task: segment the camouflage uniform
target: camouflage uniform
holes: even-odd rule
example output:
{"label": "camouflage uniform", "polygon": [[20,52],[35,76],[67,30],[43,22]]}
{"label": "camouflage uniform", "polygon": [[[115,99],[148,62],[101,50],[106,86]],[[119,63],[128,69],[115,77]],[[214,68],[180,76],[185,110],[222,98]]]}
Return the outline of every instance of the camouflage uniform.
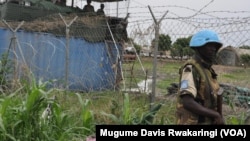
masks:
{"label": "camouflage uniform", "polygon": [[210,109],[217,110],[217,93],[219,90],[219,83],[218,83],[216,78],[217,74],[216,74],[211,66],[212,65],[208,65],[200,58],[195,58],[191,59],[184,64],[180,70],[180,82],[177,99],[177,110],[176,114],[177,118],[177,124],[184,125],[210,124],[214,123],[213,122],[213,119],[195,114],[185,109],[184,108],[182,102],[181,96],[186,94],[190,95],[194,97],[195,101],[204,106]]}

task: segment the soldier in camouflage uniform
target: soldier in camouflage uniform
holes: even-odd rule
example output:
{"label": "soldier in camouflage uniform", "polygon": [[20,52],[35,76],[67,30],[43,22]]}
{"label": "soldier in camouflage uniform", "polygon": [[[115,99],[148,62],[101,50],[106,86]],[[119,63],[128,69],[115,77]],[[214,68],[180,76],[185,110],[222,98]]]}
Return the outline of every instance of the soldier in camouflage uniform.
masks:
{"label": "soldier in camouflage uniform", "polygon": [[195,54],[192,59],[188,60],[180,69],[180,81],[177,99],[176,115],[177,119],[177,124],[182,125],[186,125],[217,124],[224,124],[224,120],[222,115],[217,110],[217,96],[221,89],[217,80],[217,75],[212,67],[215,62],[217,51],[223,46],[219,39],[217,33],[211,30],[202,30],[192,36],[190,43],[190,47],[195,50]]}

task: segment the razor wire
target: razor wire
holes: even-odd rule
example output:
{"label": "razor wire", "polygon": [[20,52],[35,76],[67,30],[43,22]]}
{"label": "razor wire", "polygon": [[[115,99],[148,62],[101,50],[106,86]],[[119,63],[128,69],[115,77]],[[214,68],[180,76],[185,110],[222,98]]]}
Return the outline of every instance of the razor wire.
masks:
{"label": "razor wire", "polygon": [[[24,79],[22,77],[27,76],[27,70],[31,71],[33,75],[39,80],[50,82],[50,87],[54,87],[62,89],[68,89],[79,91],[91,91],[113,89],[116,84],[116,79],[118,79],[115,72],[119,71],[118,73],[122,76],[122,71],[116,69],[121,67],[114,58],[118,58],[121,60],[118,56],[122,53],[122,44],[118,38],[123,36],[116,32],[116,26],[111,24],[109,29],[107,26],[106,19],[102,17],[93,17],[81,16],[74,21],[71,22],[71,26],[67,25],[76,15],[68,16],[55,14],[42,19],[36,19],[38,20],[24,22],[18,31],[12,34],[10,27],[17,27],[18,21],[6,21],[7,24],[1,23],[2,31],[2,36],[0,38],[4,44],[11,44],[11,55],[8,57],[18,62],[18,70],[14,70],[19,73],[18,80]],[[2,55],[9,46],[2,46],[2,51]],[[17,45],[11,42],[11,38],[13,38],[17,39]],[[110,33],[114,33],[115,39],[111,38]],[[18,46],[19,50],[15,50],[13,46]],[[113,68],[114,64],[117,65],[116,68]],[[117,49],[117,45],[119,45],[119,50]],[[61,20],[62,17],[66,19]],[[12,57],[14,55],[16,59]]]}
{"label": "razor wire", "polygon": [[[98,50],[108,43],[100,43],[100,41],[107,40],[114,42],[111,34],[107,37],[104,38],[103,33],[107,33],[106,21],[104,19],[104,23],[99,23],[97,17],[79,16],[76,21],[72,23],[69,33],[71,38],[78,39],[74,47],[69,48],[77,48],[78,52],[75,53],[73,57],[75,61],[81,61],[81,59],[87,59],[88,61],[84,63],[79,63],[75,66],[70,66],[75,68],[69,73],[69,79],[76,81],[77,85],[88,88],[94,86],[89,83],[88,85],[80,83],[83,79],[89,82],[94,81],[87,75],[96,71],[95,76],[104,81],[112,81],[114,79],[110,73],[114,71],[115,66],[110,69],[104,70],[100,69],[104,64],[113,65],[117,65],[115,61],[113,62],[106,56],[111,56],[117,52],[117,50],[113,50],[108,47],[101,51]],[[224,11],[217,11],[205,12],[201,10],[197,11],[189,8],[190,12],[194,10],[195,14],[186,17],[178,15],[170,10],[168,15],[161,21],[160,26],[159,34],[168,34],[171,38],[172,42],[174,42],[179,38],[188,37],[199,30],[205,28],[209,28],[218,32],[221,39],[225,46],[232,46],[237,49],[241,46],[250,44],[250,36],[249,32],[250,28],[249,23],[249,17],[223,17],[213,16],[214,13],[224,13],[226,12],[238,15],[242,13],[245,15],[249,12],[244,11],[240,12]],[[31,44],[31,39],[29,39],[22,41],[23,48],[29,48],[29,50],[23,51],[24,55],[28,51],[32,57],[27,57],[26,61],[30,62],[29,67],[34,68],[41,78],[47,80],[50,78],[53,80],[52,74],[56,72],[62,72],[66,69],[55,67],[59,70],[54,70],[52,66],[61,63],[60,60],[66,61],[64,54],[67,43],[62,37],[66,35],[65,31],[66,27],[63,21],[58,14],[54,14],[47,17],[32,21],[33,22],[25,22],[20,29],[30,32],[37,33],[37,36],[42,33],[52,37],[50,39],[43,37],[36,42],[39,44],[44,44],[42,48],[38,48]],[[154,22],[151,16],[145,17],[141,17],[134,21],[129,21],[127,28],[128,36],[134,41],[140,45],[149,49],[149,52],[152,52],[152,48],[151,44],[155,36]],[[145,73],[143,66],[141,67],[135,68],[135,76]],[[87,41],[85,43],[91,46],[91,50],[79,47],[84,45],[80,43],[83,38]],[[72,15],[64,17],[67,24],[77,15]],[[60,83],[66,79],[63,78],[55,80],[58,84],[59,87],[65,87]],[[46,78],[42,78],[42,73],[46,73],[45,72],[51,74]],[[142,10],[150,15],[150,13],[147,7]],[[44,50],[48,52],[46,56],[40,54]],[[166,89],[156,93],[166,94]],[[134,13],[131,13],[131,18],[139,16]],[[162,14],[167,11],[159,11],[155,15]],[[45,64],[46,68],[43,72],[39,72]],[[79,70],[83,73],[75,75],[76,70]],[[92,52],[101,53],[94,56],[90,54]],[[179,6],[168,6],[165,8],[175,8]],[[114,32],[115,37],[123,36]],[[93,40],[101,44],[92,44]],[[177,77],[177,74],[171,74],[171,77]],[[139,80],[144,80],[146,76],[142,76]],[[157,71],[160,71],[161,65],[157,67]],[[246,82],[244,87],[248,86],[250,82]],[[201,15],[206,15],[206,18],[200,18]],[[36,62],[34,58],[38,58],[41,60]],[[106,55],[108,49],[111,54]],[[108,86],[103,86],[100,90],[104,89]],[[103,83],[100,82],[99,86],[102,87]],[[15,23],[12,21],[6,21],[9,23]],[[169,57],[164,54],[165,59]],[[70,83],[67,85],[71,86],[74,84]],[[101,78],[106,75],[108,78]],[[59,54],[60,58],[55,57]],[[109,46],[115,47],[115,44]],[[146,68],[147,70],[151,70],[151,68]],[[111,26],[112,29],[117,28]],[[11,27],[18,27],[16,25]],[[180,7],[183,9],[186,7]],[[122,51],[118,52],[122,54]],[[139,63],[143,65],[143,62]]]}
{"label": "razor wire", "polygon": [[[223,47],[232,47],[238,53],[241,47],[246,46],[250,46],[250,32],[249,11],[212,11],[206,12],[202,11],[195,11],[195,14],[187,16],[180,16],[174,13],[170,9],[169,13],[162,21],[159,28],[160,32],[159,34],[170,35],[172,44],[179,38],[186,38],[190,37],[195,33],[200,30],[205,29],[211,29],[217,32],[223,44]],[[149,16],[145,17],[141,17],[137,16],[139,20],[134,20],[130,22],[128,28],[130,37],[145,50],[148,50],[149,53],[153,54],[153,48],[152,41],[156,38],[155,34],[156,30],[154,28],[154,22],[153,18]],[[158,84],[168,84],[169,80],[173,80],[172,84],[178,82],[178,67],[175,73],[169,73],[160,66],[168,66],[168,62],[180,62],[180,60],[171,57],[170,52],[166,51],[163,56],[160,56],[160,52],[158,52],[159,57],[157,63],[159,63],[157,70],[157,81],[156,86],[151,87],[158,87],[156,91],[156,95],[160,96],[168,94],[167,87],[171,87],[171,85],[164,88],[159,88]],[[234,99],[230,99],[236,103],[236,99],[238,104],[247,105],[249,104],[249,100],[243,103],[239,98],[242,99],[242,95],[249,95],[250,83],[246,80],[241,80],[241,82],[236,82],[236,80],[231,80],[229,79],[221,86],[232,87],[231,89],[226,89],[231,92],[227,92],[233,95]],[[231,68],[233,69],[238,70],[248,77],[250,73],[241,66],[236,66]],[[223,78],[220,76],[238,77],[236,76],[230,76],[230,72],[227,71],[221,71],[218,77],[219,81]],[[219,13],[231,13],[232,17],[221,17],[216,15]],[[158,11],[157,15],[158,19],[165,11]],[[145,14],[150,11],[145,8],[144,7],[144,16]],[[230,60],[229,56],[223,56],[225,60]],[[152,59],[148,53],[147,58]],[[250,52],[245,51],[246,54],[250,54]],[[145,58],[145,55],[141,56],[141,57]],[[220,68],[223,70],[224,66]],[[241,93],[242,91],[245,90],[245,92]],[[150,72],[151,75],[154,72]],[[238,16],[243,15],[245,16]],[[152,68],[148,69],[151,70]]]}

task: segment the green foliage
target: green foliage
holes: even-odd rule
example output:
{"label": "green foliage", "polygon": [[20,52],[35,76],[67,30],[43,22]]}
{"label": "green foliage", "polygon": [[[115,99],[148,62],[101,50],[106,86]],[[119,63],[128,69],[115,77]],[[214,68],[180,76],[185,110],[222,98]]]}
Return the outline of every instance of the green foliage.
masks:
{"label": "green foliage", "polygon": [[[83,94],[75,93],[71,94],[67,93],[67,97],[65,99],[65,92],[52,89],[47,89],[48,82],[42,82],[33,80],[31,84],[24,83],[23,86],[16,90],[12,93],[4,95],[0,95],[0,137],[1,141],[20,140],[31,141],[46,140],[57,141],[80,140],[84,140],[85,136],[93,135],[95,130],[95,125],[100,123],[111,124],[141,125],[160,124],[175,124],[175,108],[176,104],[174,95],[163,95],[152,104],[152,108],[148,108],[149,104],[148,95],[140,94],[126,94],[115,91],[88,94],[84,93]],[[171,82],[177,82],[178,78],[178,69],[182,63],[174,61],[176,62],[162,62],[159,73],[164,72],[164,78],[162,77],[157,83],[157,91],[159,87],[165,90]],[[242,114],[237,114],[238,110],[235,104],[235,97],[227,97],[224,102],[234,111],[224,116],[228,124],[244,124],[247,115],[244,111]],[[248,68],[244,69],[240,68],[235,70],[230,70],[230,74],[226,73],[219,75],[220,82],[237,82],[240,80],[245,85],[247,85],[249,80],[247,75],[249,71]],[[50,103],[51,107],[51,115],[46,118],[40,117]],[[151,68],[152,60],[149,59],[148,62],[143,61],[144,66]],[[140,66],[140,64],[135,63],[135,67]],[[235,91],[231,91],[232,95]],[[55,96],[57,98],[50,98]]]}
{"label": "green foliage", "polygon": [[10,60],[8,58],[9,53],[7,52],[5,53],[3,53],[1,57],[0,64],[0,83],[1,87],[4,91],[9,89],[10,87],[9,83],[10,84],[8,77],[8,75],[12,73],[13,71],[13,65],[14,63]]}
{"label": "green foliage", "polygon": [[249,65],[250,67],[250,55],[248,54],[242,54],[240,57],[241,62],[245,64],[245,65]]}
{"label": "green foliage", "polygon": [[87,99],[84,100],[84,102],[80,94],[76,93],[77,96],[81,106],[81,117],[82,127],[84,127],[83,132],[83,134],[87,135],[93,133],[95,131],[94,127],[95,129],[95,125],[94,122],[95,124],[93,113],[90,109],[89,111],[89,107],[90,101]]}
{"label": "green foliage", "polygon": [[174,45],[178,45],[183,48],[185,47],[189,47],[189,43],[191,39],[191,37],[187,37],[189,38],[179,38],[172,44]]}
{"label": "green foliage", "polygon": [[245,120],[246,116],[245,113],[241,113],[240,115],[232,115],[227,119],[226,124],[231,125],[244,125],[245,124]]}
{"label": "green foliage", "polygon": [[250,49],[250,46],[246,45],[242,45],[244,46],[240,46],[239,48],[244,49]]}
{"label": "green foliage", "polygon": [[173,45],[173,47],[171,49],[171,56],[174,57],[174,56],[181,57],[181,59],[184,55],[183,50],[184,48],[181,46],[177,44]]}
{"label": "green foliage", "polygon": [[[81,124],[73,117],[65,112],[55,98],[49,98],[54,91],[52,89],[48,90],[46,88],[46,83],[32,81],[34,82],[30,85],[26,85],[27,88],[22,87],[13,93],[0,99],[0,135],[1,141],[18,140],[27,140],[31,141],[44,140],[54,140],[61,141],[72,140],[72,138],[84,138],[85,136],[93,134],[95,125],[92,113],[88,108],[89,100],[83,101],[79,94],[78,97],[80,103],[81,115]],[[28,92],[24,94],[23,92]],[[47,112],[47,114],[43,114]]]}
{"label": "green foliage", "polygon": [[229,74],[224,74],[223,76],[227,78],[231,78],[232,79],[236,77],[235,75]]}
{"label": "green foliage", "polygon": [[149,110],[150,111],[144,114],[143,115],[142,120],[141,118],[140,123],[137,123],[143,125],[148,125],[153,124],[154,117],[157,112],[159,111],[162,106],[162,104],[160,103],[156,105],[152,105],[154,106]]}
{"label": "green foliage", "polygon": [[[169,35],[161,34],[159,36],[158,50],[161,51],[165,51],[170,50],[171,46],[172,43],[171,38]],[[152,47],[156,46],[155,45],[156,40],[154,39],[153,38],[151,45],[152,43]]]}
{"label": "green foliage", "polygon": [[117,124],[126,125],[148,125],[153,124],[154,119],[155,115],[160,109],[162,105],[163,104],[158,104],[153,106],[149,111],[143,112],[139,112],[140,110],[141,109],[137,108],[134,110],[132,110],[130,99],[128,93],[125,93],[124,96],[123,104],[121,109],[116,109],[120,111],[120,113],[116,114],[111,114],[104,112],[102,112],[103,115],[108,117],[109,118]]}
{"label": "green foliage", "polygon": [[[41,137],[40,130],[41,129],[39,123],[39,110],[42,106],[42,103],[44,99],[43,95],[39,92],[40,87],[31,87],[30,93],[27,94],[25,99],[22,98],[23,95],[17,95],[20,91],[22,89],[20,89],[14,93],[9,97],[6,97],[1,100],[2,102],[0,103],[2,120],[3,122],[2,126],[4,130],[4,132],[0,132],[0,138],[4,140],[28,140],[33,139],[35,140]],[[20,100],[25,100],[23,101]]]}
{"label": "green foliage", "polygon": [[168,35],[161,34],[159,37],[159,41],[158,48],[159,51],[165,51],[170,49],[172,43],[171,39],[172,38]]}
{"label": "green foliage", "polygon": [[130,115],[131,111],[130,113],[130,103],[128,94],[127,93],[123,96],[125,96],[124,99],[124,103],[122,111],[123,111],[122,114],[122,119],[124,124],[130,124],[131,123],[130,120],[131,122],[130,117],[131,119]]}
{"label": "green foliage", "polygon": [[194,50],[189,47],[185,47],[183,50],[183,54],[186,56],[190,57],[194,55]]}
{"label": "green foliage", "polygon": [[[101,112],[102,114],[102,115],[106,116],[111,119],[111,120],[117,124],[121,124],[126,125],[134,123],[133,118],[133,117],[136,112],[135,110],[132,114],[130,108],[130,103],[128,94],[126,94],[128,93],[124,94],[124,98],[122,107],[123,108],[119,109],[120,108],[116,102],[117,101],[113,101],[112,103],[117,106],[113,106],[112,111],[114,111],[110,114],[105,112]],[[116,114],[115,110],[118,110],[121,111]]]}
{"label": "green foliage", "polygon": [[174,57],[180,57],[182,61],[182,59],[185,55],[186,56],[190,57],[191,56],[194,54],[194,51],[189,47],[189,43],[191,39],[191,37],[187,37],[189,38],[179,38],[174,42],[170,51],[171,51],[171,56]]}
{"label": "green foliage", "polygon": [[135,50],[136,49],[137,50],[135,51],[139,53],[141,49],[141,46],[135,43],[133,43],[134,45]]}
{"label": "green foliage", "polygon": [[135,42],[134,41],[133,39],[129,38],[129,39],[133,45],[137,53],[138,52],[139,53],[141,49],[141,45],[140,45]]}

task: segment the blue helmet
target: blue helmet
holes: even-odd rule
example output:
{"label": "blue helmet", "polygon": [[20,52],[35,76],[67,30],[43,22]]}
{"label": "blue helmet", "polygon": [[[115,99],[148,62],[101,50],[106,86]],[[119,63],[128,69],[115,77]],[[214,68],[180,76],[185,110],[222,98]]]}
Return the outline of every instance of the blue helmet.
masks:
{"label": "blue helmet", "polygon": [[203,30],[201,31],[200,31],[194,35],[192,37],[189,45],[191,48],[200,47],[208,43],[217,43],[220,48],[223,44],[220,41],[218,36],[217,33],[211,30]]}

